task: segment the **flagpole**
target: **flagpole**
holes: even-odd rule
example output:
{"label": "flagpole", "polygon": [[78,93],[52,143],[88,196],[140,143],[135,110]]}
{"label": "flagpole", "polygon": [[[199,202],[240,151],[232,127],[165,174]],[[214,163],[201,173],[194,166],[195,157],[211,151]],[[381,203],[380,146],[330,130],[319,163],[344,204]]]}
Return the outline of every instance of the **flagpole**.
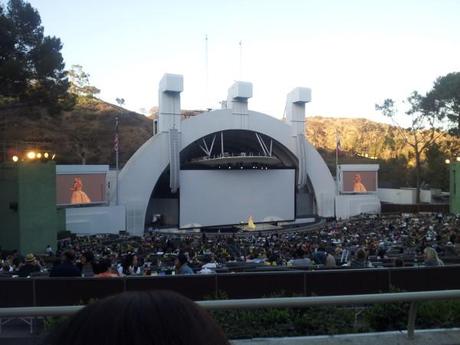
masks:
{"label": "flagpole", "polygon": [[115,149],[116,157],[115,155],[116,161],[116,205],[120,204],[119,203],[119,143],[118,132],[119,118],[120,117],[116,116],[115,121],[116,121],[115,126]]}
{"label": "flagpole", "polygon": [[339,141],[338,133],[336,130],[336,154],[335,158],[336,176],[336,195],[338,195],[339,189],[339,182],[338,165],[338,159]]}

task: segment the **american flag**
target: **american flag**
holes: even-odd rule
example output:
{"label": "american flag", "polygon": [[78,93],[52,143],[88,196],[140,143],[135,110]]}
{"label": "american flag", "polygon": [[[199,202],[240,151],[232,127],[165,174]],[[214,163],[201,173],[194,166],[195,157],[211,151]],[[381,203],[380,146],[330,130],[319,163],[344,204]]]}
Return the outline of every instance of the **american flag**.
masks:
{"label": "american flag", "polygon": [[343,151],[342,145],[341,144],[341,140],[339,136],[337,134],[336,143],[336,151],[339,152]]}
{"label": "american flag", "polygon": [[119,142],[118,127],[119,123],[118,118],[118,116],[116,116],[115,121],[115,129],[114,146],[114,151],[118,153],[119,147]]}

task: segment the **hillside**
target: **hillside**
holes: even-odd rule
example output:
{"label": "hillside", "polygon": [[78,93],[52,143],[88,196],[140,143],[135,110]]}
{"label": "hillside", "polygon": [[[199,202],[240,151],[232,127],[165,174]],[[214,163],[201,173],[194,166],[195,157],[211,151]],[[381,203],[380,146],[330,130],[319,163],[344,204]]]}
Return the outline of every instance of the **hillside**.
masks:
{"label": "hillside", "polygon": [[[96,99],[87,99],[76,106],[73,110],[54,117],[49,116],[45,111],[38,109],[0,111],[0,140],[2,153],[0,159],[7,159],[13,155],[31,149],[49,150],[57,154],[57,162],[63,164],[109,164],[113,167],[115,162],[113,147],[114,139],[115,116],[119,117],[120,164],[122,167],[132,155],[152,134],[152,119],[158,115],[154,112],[148,117]],[[306,118],[306,134],[311,143],[316,147],[327,163],[332,173],[335,173],[335,160],[336,132],[340,138],[342,150],[339,156],[339,163],[380,163],[379,181],[382,186],[414,186],[413,170],[414,160],[410,149],[400,138],[396,127],[364,119],[354,118],[335,118],[315,116]],[[447,134],[438,139],[439,153],[435,154],[436,162],[425,160],[424,168],[424,180],[435,186],[446,188],[448,183],[447,168],[444,163],[444,157],[455,157],[460,150],[460,140]],[[199,110],[183,111],[184,118],[200,114]]]}
{"label": "hillside", "polygon": [[402,140],[399,138],[396,127],[387,124],[376,122],[361,118],[336,118],[315,116],[307,118],[306,125],[306,134],[312,144],[318,149],[334,151],[336,147],[336,137],[338,136],[343,151],[349,154],[372,157],[385,160],[398,157],[401,155],[408,156],[408,149]]}
{"label": "hillside", "polygon": [[[336,139],[338,136],[343,151],[350,155],[372,157],[375,159],[385,160],[405,157],[410,163],[413,159],[410,147],[406,145],[399,134],[400,131],[405,132],[406,136],[410,137],[409,132],[403,129],[402,130],[394,126],[361,118],[336,118],[316,116],[307,118],[306,125],[306,134],[312,144],[320,150],[335,151],[336,145]],[[436,141],[442,152],[451,157],[456,156],[460,151],[460,141],[458,137],[443,133]]]}
{"label": "hillside", "polygon": [[[72,111],[64,112],[55,118],[49,115],[42,109],[33,108],[4,111],[0,112],[0,143],[6,142],[5,146],[8,156],[31,149],[49,150],[56,153],[56,162],[64,164],[109,164],[113,165],[115,161],[113,148],[114,140],[115,117],[119,116],[119,131],[120,163],[126,162],[132,155],[152,134],[152,122],[143,115],[128,111],[117,106],[95,99],[78,103]],[[3,151],[1,158],[5,156]]]}

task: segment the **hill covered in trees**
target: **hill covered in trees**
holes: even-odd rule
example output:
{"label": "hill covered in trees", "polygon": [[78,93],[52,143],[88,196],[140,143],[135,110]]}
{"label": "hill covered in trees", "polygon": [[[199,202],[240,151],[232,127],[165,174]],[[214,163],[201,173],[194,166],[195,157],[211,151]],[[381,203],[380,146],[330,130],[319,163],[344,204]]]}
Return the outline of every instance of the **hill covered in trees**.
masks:
{"label": "hill covered in trees", "polygon": [[[415,187],[415,158],[412,148],[404,141],[404,136],[409,136],[410,132],[402,128],[361,118],[336,118],[316,116],[307,118],[306,125],[306,135],[311,143],[316,147],[326,161],[331,170],[335,172],[335,153],[337,137],[340,139],[339,164],[369,163],[380,164],[379,181],[381,186],[394,187]],[[445,162],[446,159],[455,160],[460,154],[460,139],[446,132],[440,132],[436,139],[422,155],[422,186],[441,188],[447,191],[448,185],[448,166]]]}
{"label": "hill covered in trees", "polygon": [[[4,151],[0,159],[8,159],[13,154],[19,154],[30,149],[48,150],[57,154],[56,159],[59,164],[107,164],[114,165],[114,150],[115,117],[119,118],[120,163],[122,167],[137,149],[152,136],[152,119],[145,116],[102,101],[95,98],[80,98],[73,110],[63,112],[59,115],[49,115],[45,108],[33,107],[25,109],[12,109],[0,111],[0,140]],[[359,118],[336,118],[315,116],[306,118],[306,136],[325,159],[333,175],[335,171],[336,132],[340,138],[341,150],[339,156],[339,163],[380,164],[379,182],[381,186],[392,187],[414,186],[414,159],[410,150],[398,134],[398,127]],[[445,133],[427,150],[423,158],[423,185],[448,189],[448,168],[444,161],[448,158],[454,160],[460,150],[460,142],[457,138]],[[184,111],[184,118],[196,115],[200,111]]]}
{"label": "hill covered in trees", "polygon": [[56,153],[56,162],[62,164],[114,164],[114,145],[115,119],[118,115],[119,121],[120,161],[124,164],[132,155],[152,134],[152,121],[142,115],[102,101],[95,98],[80,98],[77,103],[71,111],[64,111],[58,115],[50,115],[47,110],[41,107],[35,107],[4,110],[0,110],[0,144],[3,152],[0,159],[8,159],[14,154],[18,154],[33,149],[45,150]]}

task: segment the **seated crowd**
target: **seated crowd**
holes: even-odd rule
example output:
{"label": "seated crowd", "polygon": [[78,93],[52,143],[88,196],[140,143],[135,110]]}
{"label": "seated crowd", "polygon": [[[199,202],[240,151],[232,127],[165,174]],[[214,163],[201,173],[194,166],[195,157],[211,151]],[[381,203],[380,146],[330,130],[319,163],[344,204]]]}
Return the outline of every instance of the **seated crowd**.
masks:
{"label": "seated crowd", "polygon": [[444,264],[440,258],[457,258],[460,219],[456,217],[429,214],[410,216],[363,216],[340,222],[328,222],[315,229],[306,231],[260,232],[248,232],[240,234],[190,234],[184,235],[150,232],[141,237],[118,235],[74,236],[59,241],[56,257],[49,246],[46,250],[46,255],[36,256],[28,253],[24,258],[18,252],[2,253],[0,271],[2,275],[25,277],[39,275],[48,275],[52,277],[82,276],[87,277],[111,277],[137,275],[156,275],[224,272],[250,265],[255,266],[314,268],[346,267],[355,268],[414,265],[439,266]]}

